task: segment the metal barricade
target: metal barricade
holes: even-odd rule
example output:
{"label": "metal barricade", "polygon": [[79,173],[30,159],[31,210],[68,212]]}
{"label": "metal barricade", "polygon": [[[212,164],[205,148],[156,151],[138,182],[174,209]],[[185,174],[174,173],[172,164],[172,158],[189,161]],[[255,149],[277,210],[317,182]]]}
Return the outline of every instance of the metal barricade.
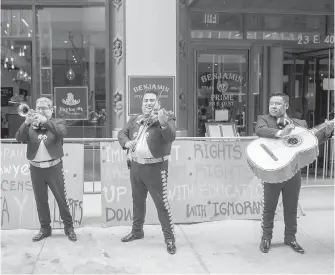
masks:
{"label": "metal barricade", "polygon": [[[65,138],[64,143],[84,143],[84,194],[101,194],[101,185],[100,162],[100,142],[106,142],[117,141],[117,138]],[[326,142],[323,149],[323,161],[320,168],[318,159],[307,167],[305,169],[305,175],[303,172],[303,179],[306,185],[312,185],[317,180],[322,180],[322,183],[326,183],[327,179],[333,181],[335,175],[334,170],[335,157],[334,154],[334,137],[332,139]],[[190,137],[177,137],[176,140],[228,140],[236,140],[240,139],[239,137],[229,138],[210,138],[206,137],[202,138]],[[17,143],[16,139],[1,139],[1,143]],[[257,137],[253,136],[251,137],[244,137],[241,139],[254,139]]]}
{"label": "metal barricade", "polygon": [[[101,185],[100,162],[100,142],[105,142],[116,141],[116,138],[65,138],[63,143],[80,143],[84,144],[84,191],[83,189],[84,194],[101,194]],[[19,143],[14,139],[1,139],[1,143]]]}
{"label": "metal barricade", "polygon": [[309,184],[318,180],[323,180],[324,183],[328,180],[332,185],[334,182],[335,172],[334,168],[335,161],[334,142],[335,140],[333,136],[330,140],[326,141],[322,147],[324,148],[320,150],[322,154],[323,158],[322,159],[322,163],[320,163],[318,158],[312,163],[308,166],[307,165],[306,174],[303,178],[305,180],[306,184]]}

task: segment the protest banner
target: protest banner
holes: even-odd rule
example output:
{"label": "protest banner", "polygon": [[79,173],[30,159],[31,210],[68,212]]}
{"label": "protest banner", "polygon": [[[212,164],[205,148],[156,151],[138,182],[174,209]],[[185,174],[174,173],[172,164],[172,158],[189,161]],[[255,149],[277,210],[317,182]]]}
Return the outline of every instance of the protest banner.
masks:
{"label": "protest banner", "polygon": [[[173,144],[169,162],[168,185],[168,198],[175,223],[189,223],[231,219],[260,219],[262,208],[262,185],[260,180],[254,176],[247,164],[245,150],[249,140],[221,141],[176,140]],[[126,153],[116,140],[115,142],[102,142],[101,147],[102,217],[106,226],[123,225],[130,225],[132,221],[132,199],[129,172],[126,163]],[[146,224],[159,224],[156,208],[148,193],[146,220]],[[277,212],[283,211],[279,207]]]}
{"label": "protest banner", "polygon": [[[1,229],[36,229],[40,228],[33,189],[30,176],[30,165],[26,157],[26,144],[10,144],[2,143],[1,148]],[[74,227],[79,227],[83,219],[83,187],[84,177],[83,179],[84,148],[83,144],[64,144],[64,151],[63,164],[67,195],[69,206],[74,222]],[[48,195],[51,217],[51,224],[52,228],[63,228],[63,223],[60,216],[57,201],[48,187]]]}

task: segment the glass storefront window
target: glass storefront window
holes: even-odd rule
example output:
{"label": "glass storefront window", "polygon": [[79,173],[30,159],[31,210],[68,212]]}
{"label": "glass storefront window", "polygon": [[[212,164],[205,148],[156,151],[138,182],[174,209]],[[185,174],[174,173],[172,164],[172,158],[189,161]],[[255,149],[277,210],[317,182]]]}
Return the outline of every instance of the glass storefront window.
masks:
{"label": "glass storefront window", "polygon": [[334,77],[331,57],[333,54],[333,50],[328,49],[310,50],[301,51],[294,53],[298,50],[290,49],[285,49],[285,58],[283,66],[284,78],[283,89],[285,93],[289,95],[291,100],[290,104],[289,115],[301,119],[305,119],[310,127],[313,127],[321,123],[329,116],[331,117],[331,104],[328,100],[327,95],[327,91],[323,87],[324,79],[332,78]]}
{"label": "glass storefront window", "polygon": [[1,9],[1,35],[4,39],[4,37],[27,37],[31,38],[33,31],[33,21],[32,23],[33,14],[31,9]]}
{"label": "glass storefront window", "polygon": [[246,38],[256,40],[277,40],[292,41],[300,43],[311,43],[314,39],[314,37],[318,37],[318,41],[323,39],[325,37],[326,27],[326,17],[324,16],[301,15],[267,14],[246,14],[245,18]]}
{"label": "glass storefront window", "polygon": [[198,53],[197,62],[197,131],[196,136],[204,137],[206,130],[205,126],[207,122],[230,122],[236,125],[237,131],[242,137],[246,132],[246,120],[248,81],[248,52],[243,50],[239,51],[223,50],[215,53]]}
{"label": "glass storefront window", "polygon": [[190,16],[191,24],[191,38],[204,39],[243,39],[242,30],[242,14],[232,14],[212,12],[207,12],[191,12]]}
{"label": "glass storefront window", "polygon": [[[89,7],[37,7],[36,22],[36,34],[37,76],[36,80],[37,86],[37,92],[39,96],[48,96],[54,99],[56,107],[56,116],[67,119],[68,127],[68,137],[92,137],[97,138],[106,137],[106,105],[105,68],[105,49],[107,41],[105,35],[105,7],[97,6]],[[72,101],[79,102],[74,111],[71,105],[65,106]],[[65,88],[67,93],[63,92]]]}
{"label": "glass storefront window", "polygon": [[32,38],[33,27],[32,24],[32,10],[24,9],[4,9],[1,10],[1,27],[2,31],[1,44],[1,115],[1,138],[14,138],[16,132],[24,119],[17,114],[17,105],[11,102],[25,102],[31,106],[32,86]]}

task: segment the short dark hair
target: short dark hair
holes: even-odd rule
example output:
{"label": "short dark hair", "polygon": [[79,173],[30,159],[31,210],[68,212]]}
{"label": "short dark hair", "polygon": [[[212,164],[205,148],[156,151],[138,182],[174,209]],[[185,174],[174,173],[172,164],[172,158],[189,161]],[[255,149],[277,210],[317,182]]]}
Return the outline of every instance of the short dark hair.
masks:
{"label": "short dark hair", "polygon": [[282,97],[285,102],[285,103],[289,103],[289,96],[287,94],[283,93],[273,93],[272,95],[271,93],[270,99],[273,97]]}
{"label": "short dark hair", "polygon": [[156,97],[159,101],[159,92],[157,90],[151,89],[147,89],[149,90],[145,90],[143,97],[145,94],[152,94],[156,95]]}

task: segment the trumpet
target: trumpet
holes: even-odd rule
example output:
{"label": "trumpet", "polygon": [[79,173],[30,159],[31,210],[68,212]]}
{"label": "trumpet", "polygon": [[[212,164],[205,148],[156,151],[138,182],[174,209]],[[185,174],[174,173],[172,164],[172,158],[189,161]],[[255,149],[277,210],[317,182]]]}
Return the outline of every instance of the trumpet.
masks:
{"label": "trumpet", "polygon": [[27,117],[29,115],[36,114],[37,112],[29,107],[27,104],[23,103],[19,105],[17,109],[18,114],[22,117]]}

